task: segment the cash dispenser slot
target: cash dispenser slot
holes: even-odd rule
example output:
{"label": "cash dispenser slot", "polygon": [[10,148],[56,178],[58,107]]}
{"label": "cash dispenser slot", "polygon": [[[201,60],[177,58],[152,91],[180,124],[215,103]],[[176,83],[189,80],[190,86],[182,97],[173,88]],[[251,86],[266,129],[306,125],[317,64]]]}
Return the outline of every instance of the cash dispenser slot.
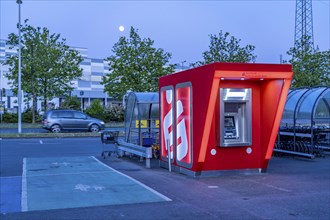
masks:
{"label": "cash dispenser slot", "polygon": [[250,88],[239,89],[235,88],[220,88],[220,125],[218,131],[219,132],[218,137],[218,145],[221,147],[230,147],[247,146],[251,146],[252,142],[252,109],[251,111],[252,103],[252,97]]}

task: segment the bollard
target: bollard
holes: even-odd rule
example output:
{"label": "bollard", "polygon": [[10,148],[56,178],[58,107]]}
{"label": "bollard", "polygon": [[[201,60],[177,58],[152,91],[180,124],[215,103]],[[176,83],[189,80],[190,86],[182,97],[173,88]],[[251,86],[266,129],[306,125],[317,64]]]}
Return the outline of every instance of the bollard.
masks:
{"label": "bollard", "polygon": [[166,141],[168,154],[168,158],[169,172],[171,172],[171,157],[170,146],[170,142],[168,138]]}

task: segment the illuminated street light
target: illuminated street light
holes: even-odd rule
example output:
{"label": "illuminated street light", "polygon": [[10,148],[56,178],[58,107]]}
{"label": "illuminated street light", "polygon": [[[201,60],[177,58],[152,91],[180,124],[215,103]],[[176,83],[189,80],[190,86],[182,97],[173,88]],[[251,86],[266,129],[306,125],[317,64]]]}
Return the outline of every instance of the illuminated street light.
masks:
{"label": "illuminated street light", "polygon": [[17,92],[18,100],[18,133],[20,134],[22,130],[21,125],[21,118],[22,114],[21,110],[22,100],[21,81],[21,8],[22,0],[17,0],[16,3],[18,4],[19,16],[19,24],[18,28],[19,34],[19,42],[18,67],[18,94]]}

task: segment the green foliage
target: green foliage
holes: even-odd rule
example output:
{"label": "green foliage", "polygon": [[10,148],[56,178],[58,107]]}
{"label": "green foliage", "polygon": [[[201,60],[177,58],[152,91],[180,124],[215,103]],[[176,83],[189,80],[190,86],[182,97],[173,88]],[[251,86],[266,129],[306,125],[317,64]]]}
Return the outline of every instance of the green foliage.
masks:
{"label": "green foliage", "polygon": [[330,50],[321,52],[318,48],[314,48],[309,36],[297,41],[294,47],[290,49],[286,54],[291,55],[291,59],[288,62],[292,64],[294,75],[292,82],[292,87],[294,88],[307,86],[308,87],[316,86],[321,85],[326,86],[330,86]]}
{"label": "green foliage", "polygon": [[[36,103],[39,96],[44,103],[44,108],[47,108],[47,101],[66,94],[73,89],[71,81],[82,76],[82,69],[79,68],[79,64],[82,60],[82,58],[77,51],[71,50],[66,44],[65,39],[60,39],[60,34],[51,34],[47,28],[33,27],[28,24],[28,20],[25,20],[25,24],[20,27],[22,36],[21,38],[22,76],[21,85],[27,99],[33,101],[32,109],[36,110]],[[18,82],[18,56],[15,55],[8,58],[5,64],[9,66],[9,70],[6,75],[15,94],[17,94]],[[18,35],[11,33],[8,37],[8,44],[13,46],[10,48],[18,47],[19,43]]]}
{"label": "green foliage", "polygon": [[90,107],[86,109],[85,113],[92,117],[97,118],[101,120],[106,121],[106,116],[104,108],[100,100],[96,99],[91,103]]}
{"label": "green foliage", "polygon": [[119,41],[113,46],[112,51],[113,55],[107,58],[109,65],[109,69],[111,73],[104,77],[102,83],[105,87],[105,91],[109,94],[109,96],[120,100],[127,91],[146,92],[153,92],[158,91],[158,80],[160,77],[174,72],[174,65],[168,64],[171,57],[170,53],[166,52],[162,49],[153,47],[154,41],[149,38],[142,39],[138,34],[138,31],[131,26],[129,38],[124,37],[120,37]]}
{"label": "green foliage", "polygon": [[92,117],[100,119],[106,122],[115,121],[121,122],[124,121],[124,109],[122,106],[118,105],[114,105],[108,106],[105,108],[103,106],[100,100],[94,100],[89,108],[87,108],[85,112]]}
{"label": "green foliage", "polygon": [[106,114],[106,120],[108,121],[112,121],[123,122],[124,120],[124,107],[121,105],[111,105],[111,106],[107,108],[105,112]]}
{"label": "green foliage", "polygon": [[[5,112],[3,115],[3,122],[8,123],[18,123],[18,114],[16,113],[11,113]],[[21,119],[23,123],[31,123],[33,120],[33,116],[32,111],[31,109],[27,109],[22,113],[22,117]],[[42,118],[42,116],[37,112],[35,112],[36,121],[39,122],[41,122]]]}
{"label": "green foliage", "polygon": [[[30,123],[33,122],[33,118],[32,109],[28,109],[22,113],[22,122],[26,123]],[[41,114],[40,116],[38,112],[35,112],[35,121],[37,122],[41,122],[42,118]]]}
{"label": "green foliage", "polygon": [[199,61],[190,65],[194,67],[203,65],[215,62],[238,62],[240,63],[255,62],[256,56],[253,52],[256,46],[250,45],[246,45],[245,47],[241,47],[240,44],[241,39],[237,39],[233,36],[230,37],[230,35],[228,32],[224,33],[221,30],[218,35],[210,35],[210,42],[208,51],[203,52],[203,61]]}
{"label": "green foliage", "polygon": [[80,110],[81,110],[81,103],[78,97],[76,96],[68,96],[66,97],[65,98],[65,99],[61,104],[60,108],[63,109]]}
{"label": "green foliage", "polygon": [[18,114],[16,113],[11,113],[5,112],[3,115],[3,122],[8,123],[17,123],[18,121]]}

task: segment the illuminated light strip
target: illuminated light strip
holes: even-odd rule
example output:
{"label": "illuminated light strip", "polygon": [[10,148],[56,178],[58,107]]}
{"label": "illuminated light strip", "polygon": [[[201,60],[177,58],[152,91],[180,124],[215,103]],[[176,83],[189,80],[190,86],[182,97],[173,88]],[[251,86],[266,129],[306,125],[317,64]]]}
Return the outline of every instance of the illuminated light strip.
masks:
{"label": "illuminated light strip", "polygon": [[229,89],[225,96],[224,100],[228,100],[228,98],[241,98],[245,99],[248,91],[247,89],[244,89],[244,92],[233,92],[229,90],[231,89]]}
{"label": "illuminated light strip", "polygon": [[279,102],[272,129],[268,147],[267,148],[267,152],[265,158],[266,159],[270,159],[272,155],[275,141],[276,137],[277,137],[278,129],[280,125],[281,120],[285,105],[288,92],[290,87],[291,81],[291,79],[284,79],[284,84],[281,91],[281,96]]}
{"label": "illuminated light strip", "polygon": [[213,80],[212,84],[210,97],[209,101],[208,106],[204,127],[202,139],[200,152],[198,160],[198,162],[204,162],[205,160],[208,142],[209,142],[209,138],[212,122],[213,117],[215,109],[216,100],[217,92],[218,91],[220,78],[218,77],[214,77]]}
{"label": "illuminated light strip", "polygon": [[226,97],[245,97],[246,96],[246,92],[228,92],[226,95]]}

